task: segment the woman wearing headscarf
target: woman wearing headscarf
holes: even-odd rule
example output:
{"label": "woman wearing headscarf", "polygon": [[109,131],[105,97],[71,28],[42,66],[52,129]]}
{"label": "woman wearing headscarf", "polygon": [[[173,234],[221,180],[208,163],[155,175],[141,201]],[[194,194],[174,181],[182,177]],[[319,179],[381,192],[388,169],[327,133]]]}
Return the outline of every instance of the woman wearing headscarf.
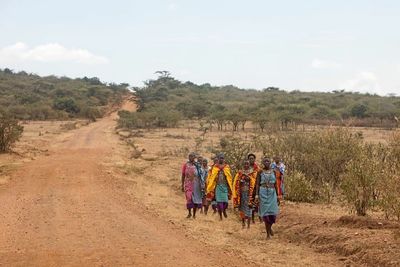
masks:
{"label": "woman wearing headscarf", "polygon": [[182,166],[182,174],[181,178],[182,186],[182,190],[185,194],[186,200],[186,207],[188,211],[187,219],[192,217],[192,209],[193,211],[193,218],[195,218],[197,209],[202,207],[202,193],[201,180],[199,166],[195,163],[196,153],[190,153],[188,157],[188,161]]}

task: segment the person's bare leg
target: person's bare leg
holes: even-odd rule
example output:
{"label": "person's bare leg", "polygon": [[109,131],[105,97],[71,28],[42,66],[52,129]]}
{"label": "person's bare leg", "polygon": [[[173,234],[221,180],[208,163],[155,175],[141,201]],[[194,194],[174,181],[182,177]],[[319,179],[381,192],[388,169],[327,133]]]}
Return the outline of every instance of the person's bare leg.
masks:
{"label": "person's bare leg", "polygon": [[216,205],[212,205],[213,213],[214,215],[217,211],[217,209]]}
{"label": "person's bare leg", "polygon": [[196,205],[193,209],[193,219],[197,218],[196,217],[197,208]]}
{"label": "person's bare leg", "polygon": [[242,218],[242,229],[246,228],[245,227],[245,218]]}
{"label": "person's bare leg", "polygon": [[226,219],[228,217],[226,212],[226,208],[224,208],[223,211],[223,215]]}
{"label": "person's bare leg", "polygon": [[250,222],[251,218],[249,216],[247,219],[247,229],[251,228],[250,227]]}
{"label": "person's bare leg", "polygon": [[265,224],[267,236],[266,238],[269,239],[271,238],[270,231],[270,223],[269,225],[266,221]]}
{"label": "person's bare leg", "polygon": [[210,206],[206,205],[204,207],[204,214],[207,215],[209,207]]}
{"label": "person's bare leg", "polygon": [[222,211],[218,209],[218,213],[220,218],[220,221],[222,221]]}
{"label": "person's bare leg", "polygon": [[255,224],[255,212],[253,209],[251,219],[252,219],[252,223]]}
{"label": "person's bare leg", "polygon": [[192,217],[191,208],[188,208],[188,213],[187,218],[191,218]]}
{"label": "person's bare leg", "polygon": [[272,229],[272,225],[270,225],[270,235],[273,236],[274,236],[274,233]]}

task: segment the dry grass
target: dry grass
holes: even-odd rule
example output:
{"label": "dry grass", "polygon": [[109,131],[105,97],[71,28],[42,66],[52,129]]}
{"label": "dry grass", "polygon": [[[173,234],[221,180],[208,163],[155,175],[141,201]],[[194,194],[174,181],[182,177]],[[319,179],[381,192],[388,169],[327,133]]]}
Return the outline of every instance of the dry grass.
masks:
{"label": "dry grass", "polygon": [[[216,217],[210,215],[206,217],[201,215],[194,221],[185,219],[184,197],[180,190],[180,167],[186,160],[186,154],[173,152],[183,148],[193,151],[196,147],[196,139],[202,134],[193,127],[189,130],[185,128],[166,129],[150,132],[145,132],[143,137],[135,139],[136,144],[146,150],[142,158],[131,162],[137,168],[154,170],[137,176],[133,171],[130,177],[135,183],[135,188],[131,189],[137,194],[137,188],[141,188],[143,203],[146,207],[154,209],[173,224],[178,225],[191,235],[211,246],[223,247],[236,253],[241,254],[251,263],[290,266],[298,265],[307,266],[320,265],[329,266],[353,265],[382,266],[395,266],[400,263],[399,240],[400,227],[398,223],[385,221],[384,214],[372,212],[369,217],[360,222],[356,217],[345,217],[349,212],[339,204],[311,204],[286,202],[281,209],[281,214],[275,229],[276,235],[272,244],[263,240],[263,226],[259,224],[253,225],[249,232],[240,230],[240,223],[236,214],[231,210],[227,221],[219,223]],[[229,131],[221,132],[213,131],[206,134],[204,143],[197,152],[208,158],[212,156],[211,149],[217,147],[220,138],[227,135],[240,137],[245,140],[250,140],[256,133],[247,131],[233,133]],[[368,142],[384,142],[393,132],[376,129],[354,129],[355,132],[361,130],[364,136]],[[350,221],[357,221],[356,227],[344,222]],[[169,138],[176,135],[185,136],[185,139]],[[265,250],[274,252],[266,257]],[[256,154],[261,155],[259,150]],[[278,260],[283,258],[284,262]]]}

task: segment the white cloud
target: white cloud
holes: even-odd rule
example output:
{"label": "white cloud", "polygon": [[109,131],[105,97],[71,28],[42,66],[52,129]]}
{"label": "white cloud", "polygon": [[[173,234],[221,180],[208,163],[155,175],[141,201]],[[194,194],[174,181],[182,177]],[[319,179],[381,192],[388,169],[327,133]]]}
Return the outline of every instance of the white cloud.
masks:
{"label": "white cloud", "polygon": [[178,7],[177,4],[172,2],[173,3],[169,3],[168,5],[168,9],[169,11],[173,11],[177,10]]}
{"label": "white cloud", "polygon": [[378,77],[373,73],[371,72],[360,72],[352,79],[349,80],[343,83],[343,84],[339,87],[347,90],[356,91],[363,93],[375,93],[382,94],[381,88]]}
{"label": "white cloud", "polygon": [[322,46],[321,44],[315,43],[307,43],[300,45],[305,48],[313,48],[311,49],[317,48],[321,48]]}
{"label": "white cloud", "polygon": [[314,59],[311,64],[312,67],[316,69],[336,69],[341,67],[341,64],[340,64],[336,62],[325,60],[318,59]]}
{"label": "white cloud", "polygon": [[17,63],[30,61],[43,62],[72,62],[86,64],[104,64],[108,62],[107,58],[100,56],[95,55],[85,49],[70,49],[63,46],[57,43],[51,43],[40,45],[33,47],[29,47],[26,43],[18,42],[13,45],[0,48],[0,64],[13,64]]}

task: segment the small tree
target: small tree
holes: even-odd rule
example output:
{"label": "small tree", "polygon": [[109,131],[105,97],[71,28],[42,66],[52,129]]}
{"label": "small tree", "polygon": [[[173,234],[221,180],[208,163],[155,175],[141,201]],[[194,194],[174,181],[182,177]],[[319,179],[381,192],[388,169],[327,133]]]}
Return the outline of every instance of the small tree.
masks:
{"label": "small tree", "polygon": [[18,141],[21,136],[23,131],[23,126],[18,125],[18,121],[12,118],[7,115],[4,115],[0,114],[0,153],[9,151],[14,144],[14,143]]}
{"label": "small tree", "polygon": [[261,132],[264,132],[264,128],[265,130],[268,124],[269,120],[269,119],[266,115],[260,114],[256,116],[254,116],[253,121],[253,123],[257,125],[260,128]]}
{"label": "small tree", "polygon": [[366,117],[366,114],[368,110],[367,106],[366,106],[363,104],[357,104],[353,106],[350,111],[351,115],[355,117],[362,118]]}
{"label": "small tree", "polygon": [[344,178],[342,183],[342,187],[345,199],[349,205],[355,209],[357,215],[361,216],[365,216],[367,211],[373,204],[373,200],[374,192],[377,186],[378,179],[382,174],[380,171],[379,164],[374,154],[374,149],[372,145],[362,145],[358,154],[353,160],[350,160],[346,166],[347,171],[344,175]]}
{"label": "small tree", "polygon": [[227,120],[232,124],[232,129],[233,131],[237,131],[238,130],[238,126],[241,120],[240,118],[241,114],[236,111],[235,111],[228,113],[226,116]]}
{"label": "small tree", "polygon": [[224,113],[220,112],[216,112],[212,114],[211,115],[211,119],[217,124],[217,128],[220,132],[221,131],[223,130],[223,126],[226,121],[226,115]]}

